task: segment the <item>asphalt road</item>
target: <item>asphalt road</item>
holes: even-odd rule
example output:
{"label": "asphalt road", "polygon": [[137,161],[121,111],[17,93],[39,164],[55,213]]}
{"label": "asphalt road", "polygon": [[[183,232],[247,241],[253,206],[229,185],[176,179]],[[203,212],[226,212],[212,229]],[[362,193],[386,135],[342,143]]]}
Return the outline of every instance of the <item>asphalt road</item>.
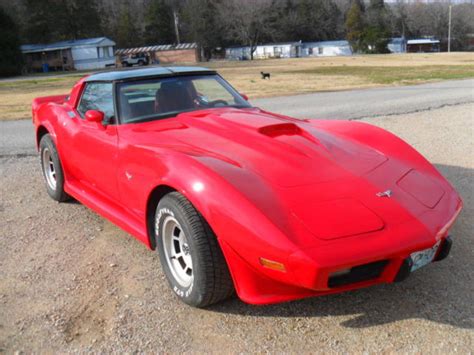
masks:
{"label": "asphalt road", "polygon": [[271,111],[299,118],[355,119],[411,113],[430,110],[446,106],[456,105],[464,103],[474,102],[474,79],[450,81],[411,86],[388,87],[347,91],[308,94],[285,97],[252,100],[253,104]]}
{"label": "asphalt road", "polygon": [[[465,103],[474,102],[474,79],[450,81],[413,86],[379,88],[336,92],[319,93],[251,100],[252,104],[267,110],[299,118],[357,119],[411,113],[430,110],[446,106],[451,106]],[[0,156],[13,155],[29,155],[34,154],[34,136],[30,120],[0,122]]]}

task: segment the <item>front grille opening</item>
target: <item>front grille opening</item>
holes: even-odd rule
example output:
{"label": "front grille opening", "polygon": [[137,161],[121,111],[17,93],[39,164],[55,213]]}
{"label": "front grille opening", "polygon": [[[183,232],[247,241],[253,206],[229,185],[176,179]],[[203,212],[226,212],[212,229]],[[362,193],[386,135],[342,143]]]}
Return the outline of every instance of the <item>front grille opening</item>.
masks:
{"label": "front grille opening", "polygon": [[330,288],[338,287],[355,283],[374,279],[378,278],[381,274],[389,261],[387,260],[382,260],[362,265],[356,266],[341,272],[341,271],[336,272],[329,277],[328,284]]}

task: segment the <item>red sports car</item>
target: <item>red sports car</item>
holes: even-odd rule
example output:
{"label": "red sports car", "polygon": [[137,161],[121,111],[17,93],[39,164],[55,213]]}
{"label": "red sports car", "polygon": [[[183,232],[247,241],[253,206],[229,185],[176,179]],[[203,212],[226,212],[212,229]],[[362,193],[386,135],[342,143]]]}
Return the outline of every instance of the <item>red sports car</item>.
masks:
{"label": "red sports car", "polygon": [[161,67],[96,73],[81,79],[68,95],[37,98],[33,103],[33,119],[47,192],[54,200],[63,201],[73,197],[130,233],[151,249],[156,249],[171,288],[182,301],[193,306],[203,307],[224,299],[236,292],[243,301],[254,304],[264,304],[345,291],[375,284],[401,281],[416,269],[447,256],[453,243],[447,233],[463,207],[459,195],[431,164],[409,145],[389,132],[361,122],[332,120],[301,120],[267,112],[253,106],[214,71],[195,67]]}

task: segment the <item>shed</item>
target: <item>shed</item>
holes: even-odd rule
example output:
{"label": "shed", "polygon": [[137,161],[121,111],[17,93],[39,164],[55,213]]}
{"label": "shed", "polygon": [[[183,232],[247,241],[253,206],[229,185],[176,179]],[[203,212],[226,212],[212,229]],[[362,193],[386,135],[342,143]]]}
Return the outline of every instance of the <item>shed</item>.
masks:
{"label": "shed", "polygon": [[121,57],[125,56],[142,53],[147,55],[152,63],[164,63],[185,62],[194,63],[199,62],[199,55],[197,43],[182,43],[174,45],[174,44],[157,45],[141,47],[128,48],[118,49],[115,53],[117,63],[122,63]]}
{"label": "shed", "polygon": [[302,52],[304,56],[352,56],[352,49],[348,41],[344,40],[338,40],[336,41],[328,41],[310,42],[306,42],[302,44],[303,48]]}
{"label": "shed", "polygon": [[420,52],[418,53],[429,52],[440,52],[440,41],[436,39],[432,38],[424,38],[420,39],[411,39],[407,41],[407,52],[413,53]]}
{"label": "shed", "polygon": [[115,42],[105,37],[96,38],[73,40],[64,41],[47,44],[29,44],[20,46],[25,60],[27,71],[65,70],[83,70],[104,68],[115,64],[114,57],[114,50]]}
{"label": "shed", "polygon": [[388,50],[392,53],[405,53],[407,50],[407,42],[405,38],[403,37],[399,37],[395,38],[391,38],[387,46]]}

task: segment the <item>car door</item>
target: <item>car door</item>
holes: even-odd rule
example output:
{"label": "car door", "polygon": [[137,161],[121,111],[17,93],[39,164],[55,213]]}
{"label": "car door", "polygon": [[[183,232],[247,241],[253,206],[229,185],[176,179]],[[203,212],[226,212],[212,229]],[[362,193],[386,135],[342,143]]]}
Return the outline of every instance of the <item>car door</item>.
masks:
{"label": "car door", "polygon": [[[83,186],[91,189],[96,193],[115,202],[118,202],[118,194],[116,174],[117,168],[118,144],[117,127],[115,123],[115,118],[113,87],[113,82],[87,82],[82,92],[81,98],[74,112],[75,115],[68,124],[67,135],[62,143],[69,146],[67,150],[69,155],[68,159],[74,164],[74,176]],[[104,123],[90,122],[85,119],[85,113],[89,110],[97,110],[104,113]]]}

